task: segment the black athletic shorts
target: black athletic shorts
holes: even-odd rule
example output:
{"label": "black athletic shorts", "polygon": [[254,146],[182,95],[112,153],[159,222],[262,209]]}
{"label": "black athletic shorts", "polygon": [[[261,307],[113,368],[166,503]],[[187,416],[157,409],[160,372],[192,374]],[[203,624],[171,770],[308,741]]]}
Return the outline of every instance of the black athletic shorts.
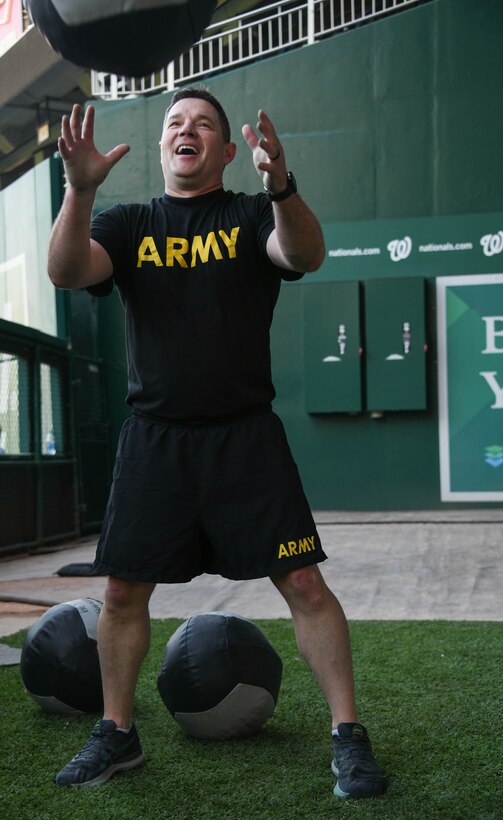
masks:
{"label": "black athletic shorts", "polygon": [[135,415],[126,421],[121,431],[112,486],[94,566],[100,573],[124,579],[161,583],[185,582],[202,573],[215,573],[231,579],[247,579],[279,575],[326,559],[280,419],[269,410],[226,423],[191,426],[159,422]]}

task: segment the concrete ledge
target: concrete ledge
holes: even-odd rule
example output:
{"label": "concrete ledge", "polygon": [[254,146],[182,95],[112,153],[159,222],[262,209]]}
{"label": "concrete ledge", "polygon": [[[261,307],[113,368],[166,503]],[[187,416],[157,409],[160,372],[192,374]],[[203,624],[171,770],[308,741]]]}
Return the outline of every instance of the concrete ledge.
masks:
{"label": "concrete ledge", "polygon": [[[320,566],[329,586],[339,598],[349,620],[445,620],[503,621],[502,511],[484,510],[466,510],[434,513],[366,513],[319,511],[315,516],[328,560]],[[96,537],[62,546],[58,551],[0,561],[0,595],[15,597],[17,602],[0,603],[0,635],[9,635],[32,624],[44,610],[32,605],[38,600],[61,602],[88,596],[102,600],[106,582],[104,577],[61,577],[55,574],[64,564],[92,562],[96,546]],[[159,585],[152,596],[151,615],[155,618],[185,618],[198,613],[213,610],[235,611],[249,618],[290,618],[289,609],[268,578],[234,582],[212,575],[203,575],[186,584]],[[27,604],[17,603],[24,597]]]}

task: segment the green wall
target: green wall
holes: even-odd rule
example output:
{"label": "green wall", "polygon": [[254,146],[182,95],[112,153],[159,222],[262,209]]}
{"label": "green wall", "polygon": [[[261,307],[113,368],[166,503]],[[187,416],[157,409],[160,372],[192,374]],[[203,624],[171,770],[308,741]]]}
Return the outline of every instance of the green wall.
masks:
{"label": "green wall", "polygon": [[[242,123],[255,122],[257,109],[263,108],[274,121],[302,194],[330,232],[340,223],[342,232],[356,222],[399,220],[489,213],[501,211],[503,96],[501,92],[503,3],[498,0],[435,0],[315,44],[204,81],[228,111],[238,149],[237,159],[226,172],[226,187],[256,192],[262,189],[240,131]],[[434,276],[446,274],[443,261],[432,262],[431,270],[415,273],[413,263],[406,274],[425,276],[427,341],[427,410],[389,413],[377,421],[365,411],[355,416],[340,414],[308,415],[304,408],[303,347],[303,292],[316,281],[375,276],[367,263],[356,270],[327,259],[320,274],[283,287],[272,331],[274,373],[278,394],[276,408],[284,420],[312,507],[320,509],[430,509],[452,506],[440,503],[437,410]],[[97,104],[96,142],[103,151],[120,142],[129,142],[132,148],[103,185],[97,205],[99,209],[118,201],[142,201],[163,192],[158,143],[163,115],[169,96],[161,95],[149,98]],[[112,414],[117,422],[125,414],[121,340],[122,320],[115,296],[99,305],[103,357],[110,360],[114,377],[111,394]],[[397,276],[392,261],[385,266],[381,257],[379,275]]]}

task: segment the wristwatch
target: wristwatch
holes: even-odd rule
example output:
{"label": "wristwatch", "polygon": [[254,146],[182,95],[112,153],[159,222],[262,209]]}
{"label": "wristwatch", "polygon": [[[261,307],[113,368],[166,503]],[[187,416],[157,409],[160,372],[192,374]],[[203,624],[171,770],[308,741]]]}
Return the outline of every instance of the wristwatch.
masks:
{"label": "wristwatch", "polygon": [[295,178],[292,172],[287,172],[287,181],[288,179],[287,187],[282,191],[278,193],[271,193],[268,189],[264,187],[264,189],[268,197],[271,202],[278,202],[282,201],[286,199],[293,194],[297,192],[297,186]]}

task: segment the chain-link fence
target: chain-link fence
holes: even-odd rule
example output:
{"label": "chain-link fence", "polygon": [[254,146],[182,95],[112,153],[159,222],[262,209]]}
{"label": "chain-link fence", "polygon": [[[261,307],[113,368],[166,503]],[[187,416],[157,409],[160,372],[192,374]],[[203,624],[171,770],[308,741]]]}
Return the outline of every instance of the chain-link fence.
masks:
{"label": "chain-link fence", "polygon": [[42,363],[40,367],[40,384],[41,442],[41,454],[51,456],[64,455],[67,449],[65,430],[66,426],[63,399],[63,375],[60,367],[47,363]]}
{"label": "chain-link fence", "polygon": [[0,456],[29,454],[31,449],[32,434],[30,414],[31,394],[30,363],[28,359],[16,353],[0,351]]}
{"label": "chain-link fence", "polygon": [[[33,452],[33,436],[31,406],[33,398],[33,390],[30,359],[16,353],[0,351],[0,456],[13,456],[28,455]],[[39,370],[40,398],[40,454],[49,456],[64,455],[68,450],[64,401],[63,373],[60,366],[51,363],[43,362]]]}

